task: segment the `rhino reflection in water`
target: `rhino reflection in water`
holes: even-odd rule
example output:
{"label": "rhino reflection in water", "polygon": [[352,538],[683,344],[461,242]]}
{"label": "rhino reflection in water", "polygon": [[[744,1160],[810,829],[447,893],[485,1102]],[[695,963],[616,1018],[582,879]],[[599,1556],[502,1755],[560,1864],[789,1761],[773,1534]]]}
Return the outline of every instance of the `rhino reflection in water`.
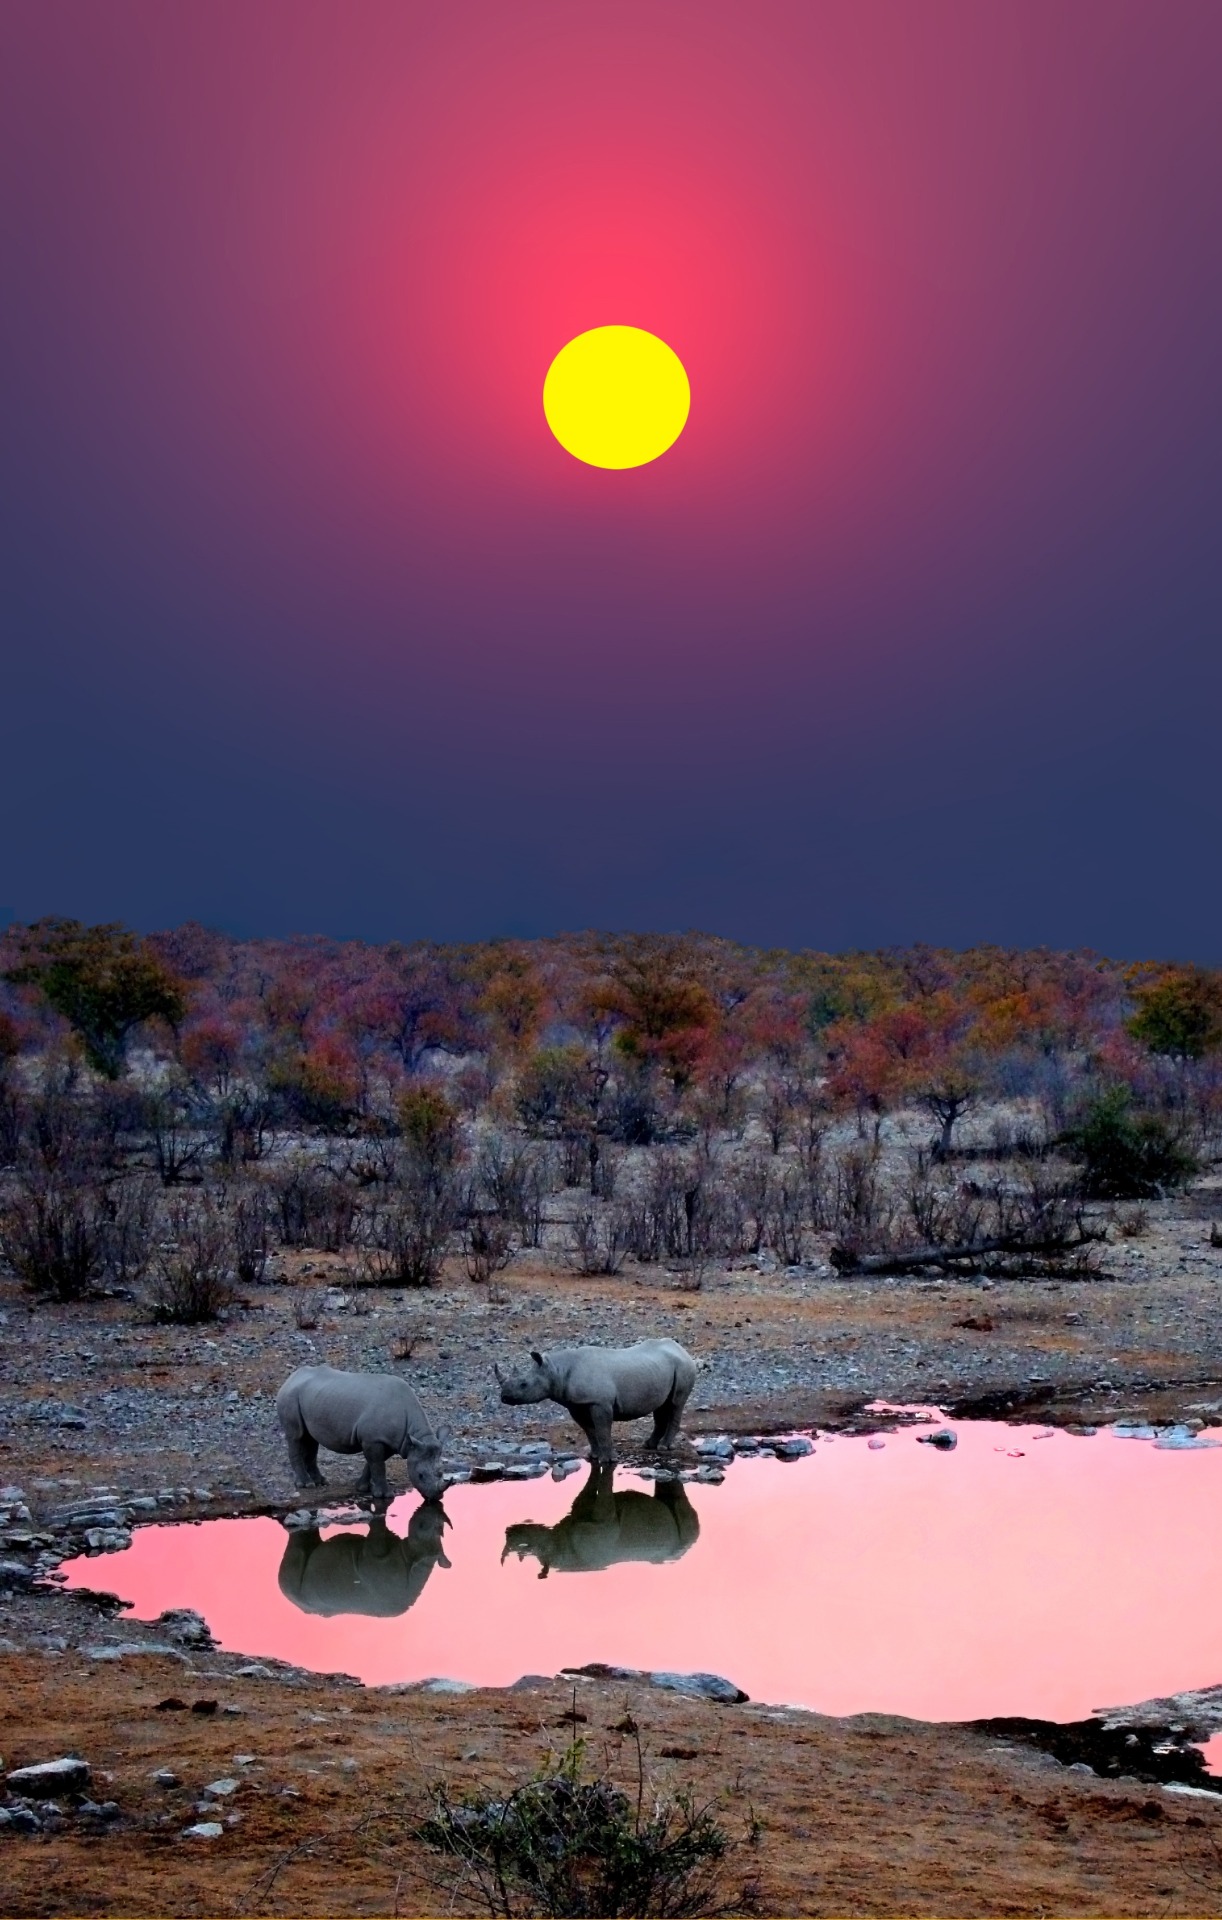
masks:
{"label": "rhino reflection in water", "polygon": [[345,1531],[323,1541],[316,1527],[291,1534],[279,1568],[279,1588],[292,1603],[305,1612],[325,1616],[344,1614],[392,1617],[406,1612],[420,1596],[435,1565],[451,1566],[443,1551],[442,1531],[448,1520],[439,1503],[428,1501],[413,1511],[405,1539],[389,1529],[383,1516],[372,1516],[368,1533]]}
{"label": "rhino reflection in water", "polygon": [[527,1522],[508,1527],[501,1562],[513,1552],[521,1559],[533,1554],[541,1564],[539,1578],[545,1578],[551,1569],[563,1572],[599,1571],[621,1562],[660,1563],[679,1558],[695,1543],[699,1533],[699,1519],[681,1481],[657,1481],[653,1494],[632,1490],[613,1490],[613,1468],[594,1466],[567,1516],[553,1527]]}

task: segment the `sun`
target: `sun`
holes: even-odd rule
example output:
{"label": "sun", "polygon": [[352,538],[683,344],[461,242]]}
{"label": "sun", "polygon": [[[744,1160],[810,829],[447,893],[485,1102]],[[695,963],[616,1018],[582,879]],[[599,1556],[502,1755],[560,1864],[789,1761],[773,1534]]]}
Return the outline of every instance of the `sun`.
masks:
{"label": "sun", "polygon": [[648,331],[633,326],[609,325],[583,332],[563,346],[551,363],[543,386],[543,407],[548,424],[557,441],[574,457],[592,466],[624,470],[654,461],[675,443],[687,422],[691,398],[688,377],[680,359],[666,343]]}

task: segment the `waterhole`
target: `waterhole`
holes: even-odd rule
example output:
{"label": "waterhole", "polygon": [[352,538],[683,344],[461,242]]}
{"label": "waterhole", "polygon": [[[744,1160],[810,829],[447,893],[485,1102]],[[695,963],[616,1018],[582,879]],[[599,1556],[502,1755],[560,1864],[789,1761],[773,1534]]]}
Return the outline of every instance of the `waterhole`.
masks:
{"label": "waterhole", "polygon": [[[1209,1598],[1222,1589],[1222,1447],[1166,1448],[1107,1429],[1092,1438],[982,1422],[958,1424],[955,1450],[941,1453],[908,1428],[874,1439],[823,1436],[804,1460],[739,1459],[720,1485],[647,1481],[630,1472],[452,1487],[442,1515],[410,1495],[394,1501],[383,1523],[289,1531],[270,1517],[139,1528],[129,1549],[105,1558],[105,1581],[149,1620],[172,1606],[198,1609],[222,1647],[382,1684],[442,1676],[492,1686],[589,1662],[726,1675],[756,1699],[844,1715],[872,1710],[942,1721],[1013,1715],[1056,1720],[1222,1681],[1222,1615]],[[69,1585],[99,1585],[98,1560],[66,1563]]]}

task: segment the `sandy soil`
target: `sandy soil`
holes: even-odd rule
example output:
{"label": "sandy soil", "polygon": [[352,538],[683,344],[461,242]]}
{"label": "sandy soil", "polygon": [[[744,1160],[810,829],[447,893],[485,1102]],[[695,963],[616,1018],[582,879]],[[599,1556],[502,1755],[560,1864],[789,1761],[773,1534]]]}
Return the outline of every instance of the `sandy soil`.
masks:
{"label": "sandy soil", "polygon": [[[270,1401],[285,1372],[306,1358],[403,1371],[447,1426],[458,1466],[535,1437],[572,1445],[576,1433],[553,1409],[502,1409],[491,1364],[527,1346],[675,1334],[705,1363],[687,1422],[692,1433],[856,1424],[869,1400],[924,1401],[1060,1421],[1185,1416],[1222,1407],[1221,1249],[1210,1246],[1210,1220],[1222,1216],[1217,1183],[1153,1210],[1144,1233],[1107,1244],[1099,1277],[1083,1282],[840,1281],[825,1271],[717,1273],[692,1293],[650,1269],[594,1281],[521,1260],[490,1301],[456,1272],[426,1296],[352,1292],[342,1259],[297,1256],[226,1325],[206,1331],[150,1328],[129,1300],[33,1310],[14,1285],[0,1285],[0,1483],[21,1487],[32,1516],[0,1529],[0,1752],[7,1768],[77,1750],[95,1769],[94,1795],[119,1802],[114,1822],[71,1816],[38,1835],[0,1832],[3,1913],[441,1912],[449,1909],[409,1831],[430,1779],[491,1786],[565,1738],[566,1685],[452,1697],[371,1690],[293,1675],[238,1678],[239,1660],[204,1651],[91,1664],[80,1648],[100,1636],[78,1600],[29,1582],[82,1539],[68,1512],[90,1500],[157,1499],[160,1518],[295,1506]],[[764,1825],[759,1850],[735,1856],[728,1898],[753,1882],[762,1911],[825,1913],[1201,1913],[1222,1911],[1222,1802],[1131,1781],[1106,1781],[980,1731],[689,1702],[629,1682],[579,1682],[582,1730],[614,1748],[627,1703],[645,1734],[659,1779],[692,1777],[738,1831],[752,1807]],[[214,1843],[181,1838],[204,1785],[221,1775],[241,1778],[230,1804],[241,1819]],[[301,1289],[340,1285],[311,1331],[294,1321]],[[156,1710],[168,1694],[219,1701],[214,1715]],[[152,1784],[157,1766],[181,1775],[181,1790]]]}

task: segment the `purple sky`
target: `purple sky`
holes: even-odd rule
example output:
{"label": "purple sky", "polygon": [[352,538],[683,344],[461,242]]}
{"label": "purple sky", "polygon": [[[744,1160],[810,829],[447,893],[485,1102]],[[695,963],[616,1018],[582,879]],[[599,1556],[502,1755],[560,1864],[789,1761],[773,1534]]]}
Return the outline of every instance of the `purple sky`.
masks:
{"label": "purple sky", "polygon": [[[152,0],[9,0],[0,18],[0,379],[5,385],[0,448],[0,904],[24,919],[52,911],[156,925],[191,916],[246,931],[469,938],[587,926],[702,927],[760,944],[1049,943],[1222,961],[1218,753],[1222,595],[1222,11],[1214,0],[754,0],[625,0],[613,10],[558,1],[220,0],[192,9]],[[550,357],[583,327],[620,321],[658,331],[685,360],[694,393],[688,429],[657,465],[621,474],[580,467],[548,435],[539,398]]]}

